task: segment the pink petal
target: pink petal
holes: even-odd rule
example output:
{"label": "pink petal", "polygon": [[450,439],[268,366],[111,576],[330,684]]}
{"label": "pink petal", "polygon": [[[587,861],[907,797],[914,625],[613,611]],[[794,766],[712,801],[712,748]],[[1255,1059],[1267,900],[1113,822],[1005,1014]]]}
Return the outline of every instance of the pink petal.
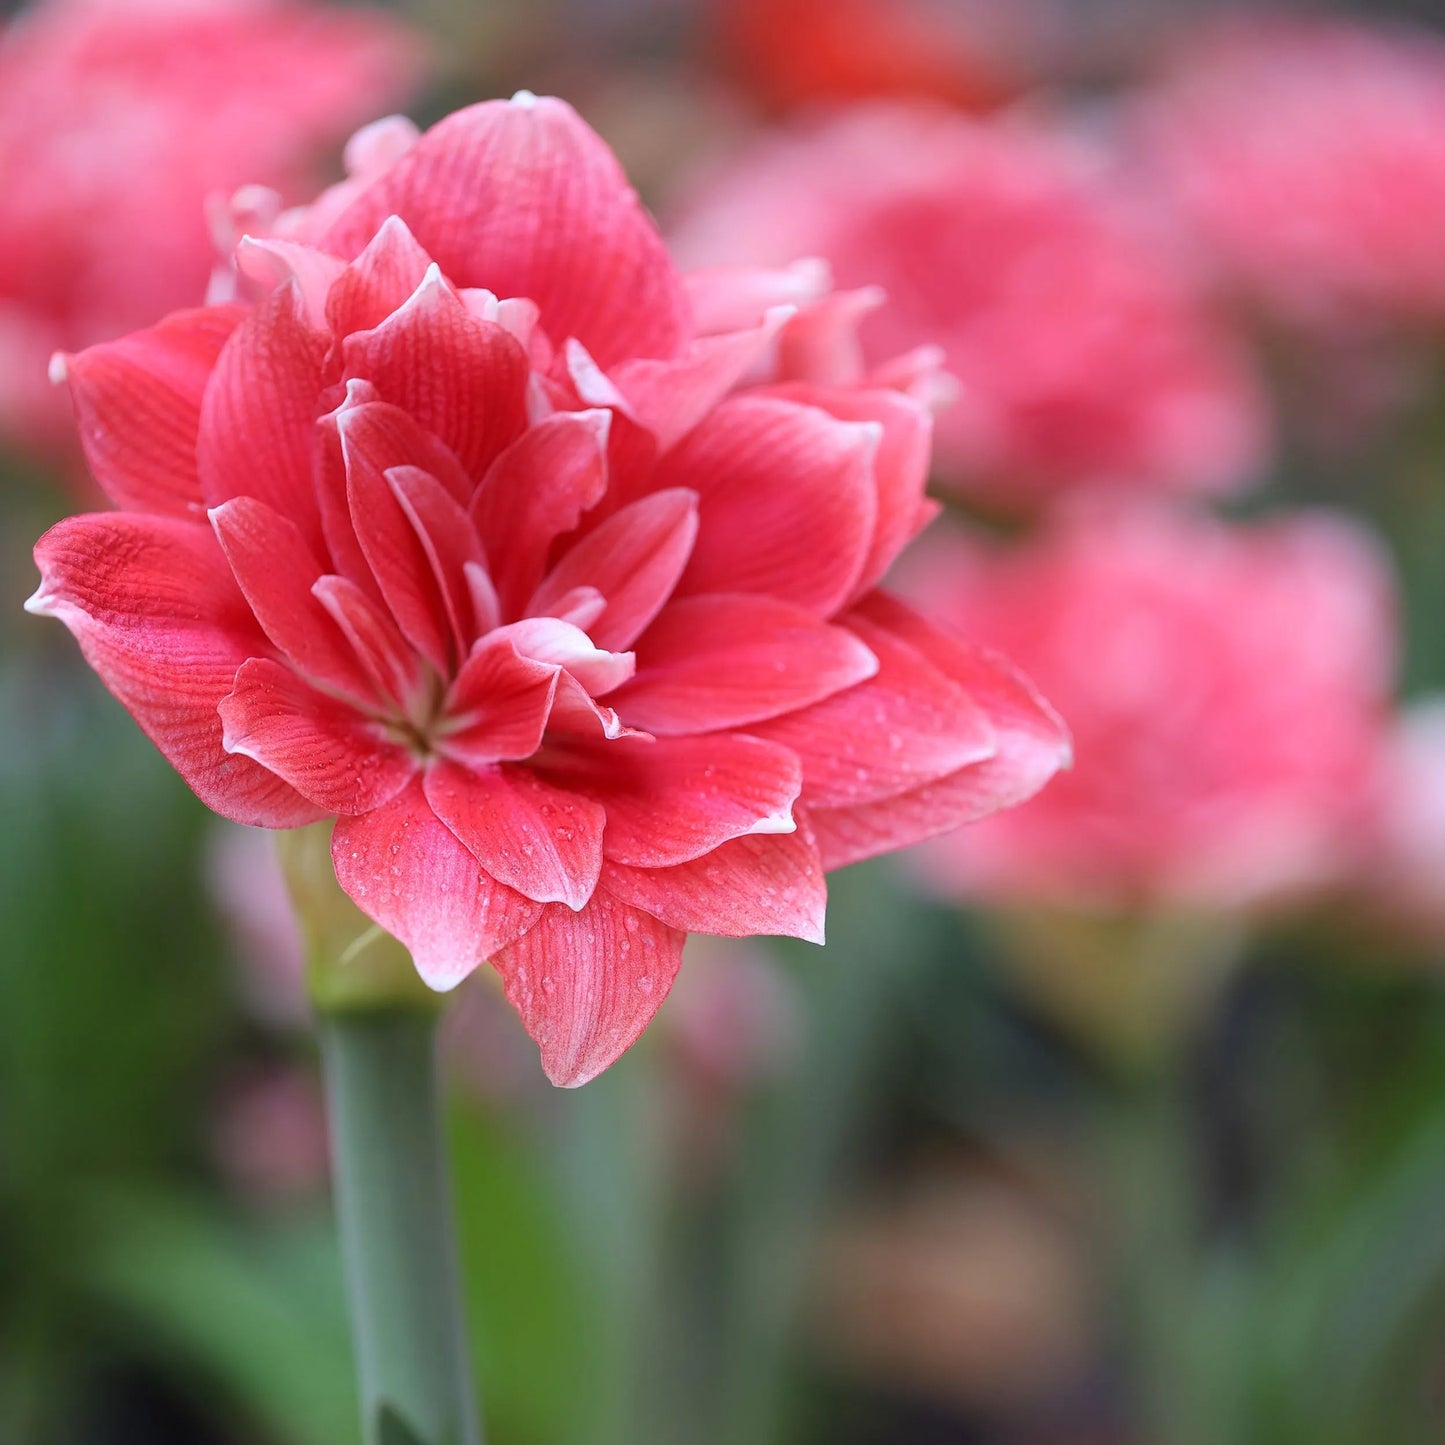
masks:
{"label": "pink petal", "polygon": [[468,515],[431,473],[409,466],[388,469],[386,479],[426,556],[453,631],[458,657],[465,655],[478,630],[465,568],[478,562],[481,549]]}
{"label": "pink petal", "polygon": [[758,725],[756,733],[791,748],[803,761],[804,799],[810,808],[848,806],[893,796],[994,757],[998,745],[986,712],[963,690],[896,635],[861,616],[846,616],[845,622],[879,660],[877,676],[802,710]]}
{"label": "pink petal", "polygon": [[671,360],[639,359],[622,362],[614,369],[613,379],[634,418],[654,434],[663,452],[677,443],[760,363],[793,310],[782,307],[770,311],[762,322],[752,328],[694,341],[682,356]]}
{"label": "pink petal", "polygon": [[864,379],[865,369],[858,330],[862,320],[885,303],[886,295],[879,287],[866,287],[851,291],[833,292],[801,310],[784,331],[778,350],[778,373],[782,379],[811,382],[828,386],[855,387]]}
{"label": "pink petal", "polygon": [[177,312],[155,326],[64,358],[64,373],[71,390],[79,435],[89,466],[106,495],[121,509],[194,517],[203,504],[197,469],[197,442],[203,393],[221,350],[246,312],[236,305]]}
{"label": "pink petal", "polygon": [[26,609],[58,618],[71,630],[92,668],[206,805],[234,821],[269,827],[299,827],[325,814],[281,780],[249,759],[233,757],[224,751],[218,704],[229,691],[243,661],[269,650],[208,525],[125,513],[69,517],[49,530],[34,549],[43,580]]}
{"label": "pink petal", "polygon": [[751,724],[805,707],[868,679],[878,670],[877,660],[853,632],[821,622],[800,607],[766,597],[741,594],[686,598],[670,603],[638,642],[636,677],[609,700],[629,723],[659,734],[699,733]]}
{"label": "pink petal", "polygon": [[593,587],[605,600],[605,608],[587,630],[598,646],[614,650],[627,648],[662,609],[686,566],[698,532],[697,495],[681,488],[655,493],[618,511],[571,548],[544,580],[526,607],[534,615],[555,614],[563,599],[580,587]]}
{"label": "pink petal", "polygon": [[415,778],[396,798],[366,815],[339,818],[332,838],[332,857],[338,881],[362,912],[409,948],[422,981],[437,991],[448,991],[534,924],[542,908],[487,876],[471,853],[435,815],[425,797],[421,778]]}
{"label": "pink petal", "polygon": [[782,747],[743,735],[723,734],[701,738],[618,739],[599,743],[557,743],[533,764],[557,785],[595,798],[608,810],[603,852],[609,860],[644,868],[668,867],[695,859],[730,839],[754,833],[787,833],[795,829],[790,810],[801,788],[801,768],[795,756]]}
{"label": "pink petal", "polygon": [[698,268],[684,274],[683,282],[694,312],[696,334],[703,337],[755,326],[770,309],[781,306],[800,307],[821,300],[831,288],[831,277],[826,262],[809,258],[785,267],[762,267],[743,265],[722,265]]}
{"label": "pink petal", "polygon": [[633,675],[635,663],[632,653],[614,653],[597,647],[588,635],[572,624],[552,617],[525,618],[500,629],[493,636],[511,641],[521,655],[543,662],[561,666],[595,698],[610,692]]}
{"label": "pink petal", "polygon": [[745,837],[729,841],[694,861],[662,869],[638,869],[608,862],[603,874],[607,891],[677,929],[730,937],[783,935],[823,944],[826,886],[818,849],[810,833],[801,826],[795,834]]}
{"label": "pink petal", "polygon": [[321,686],[338,691],[363,704],[376,700],[370,678],[334,621],[311,590],[323,571],[295,524],[252,497],[237,497],[210,512],[211,522],[230,567],[259,624],[270,639],[306,677]]}
{"label": "pink petal", "polygon": [[340,339],[377,326],[404,304],[420,285],[431,263],[431,257],[417,242],[400,216],[387,217],[371,240],[333,286],[327,302],[328,328]]}
{"label": "pink petal", "polygon": [[371,381],[382,399],[398,406],[447,445],[470,476],[479,479],[498,454],[527,428],[526,393],[531,369],[519,342],[500,324],[476,320],[434,265],[410,299],[373,329],[350,336],[343,345],[347,375]]}
{"label": "pink petal", "polygon": [[822,409],[845,422],[875,423],[883,429],[873,469],[877,493],[877,517],[874,532],[854,593],[855,598],[876,583],[919,529],[917,523],[930,471],[933,425],[932,414],[925,405],[895,391],[833,388],[801,384],[778,387],[771,393]]}
{"label": "pink petal", "polygon": [[554,539],[576,529],[584,512],[602,498],[607,485],[606,447],[611,414],[604,410],[557,413],[536,424],[496,460],[476,494],[470,510],[491,564],[490,570],[506,615],[516,615],[542,575]]}
{"label": "pink petal", "polygon": [[599,890],[580,914],[558,904],[547,906],[540,921],[517,942],[493,958],[508,997],[541,1050],[542,1065],[549,1079],[560,1087],[574,1087],[588,1082],[612,1063],[635,1042],[669,992],[680,964],[685,935]]}
{"label": "pink petal", "polygon": [[269,289],[294,279],[301,298],[308,324],[319,331],[327,327],[327,298],[333,284],[344,271],[344,264],[333,255],[293,241],[244,236],[234,253],[238,270],[253,281]]}
{"label": "pink petal", "polygon": [[600,804],[550,785],[522,766],[500,766],[476,771],[445,761],[432,764],[426,775],[426,794],[436,813],[467,846],[490,876],[539,903],[557,902],[579,910],[593,894],[602,865],[602,841],[605,812]]}
{"label": "pink petal", "polygon": [[1068,730],[1028,682],[1005,659],[946,634],[891,597],[875,591],[858,604],[857,615],[900,638],[961,687],[983,711],[993,728],[997,744],[995,756],[894,798],[850,808],[808,810],[826,865],[830,869],[918,842],[1026,800],[1072,760]]}
{"label": "pink petal", "polygon": [[237,496],[252,496],[292,519],[317,553],[323,545],[318,506],[312,480],[313,436],[322,381],[325,338],[307,324],[298,287],[291,281],[276,290],[243,321],[221,351],[202,404],[197,453],[201,489],[207,504],[214,507]]}
{"label": "pink petal", "polygon": [[675,353],[688,329],[687,302],[667,251],[609,148],[561,100],[519,97],[511,102],[491,101],[459,111],[432,128],[333,224],[322,245],[345,256],[357,255],[388,215],[399,214],[456,285],[486,287],[499,296],[529,297],[540,305],[543,328],[555,339],[578,336],[604,366],[628,356],[666,356]]}
{"label": "pink petal", "polygon": [[687,485],[699,494],[700,532],[680,592],[754,592],[772,595],[826,616],[842,605],[854,588],[871,547],[878,512],[873,470],[881,429],[875,424],[842,423],[820,410],[771,397],[748,396],[724,401],[689,437],[660,461],[655,486]]}
{"label": "pink petal", "polygon": [[424,664],[403,638],[390,614],[349,579],[333,575],[320,577],[312,586],[312,593],[349,642],[367,676],[379,694],[400,704],[403,711],[410,711],[408,703],[419,695],[426,682]]}
{"label": "pink petal", "polygon": [[559,667],[520,656],[512,640],[495,632],[475,645],[448,693],[444,710],[450,728],[438,742],[438,749],[453,759],[476,766],[528,758],[540,747],[559,681]]}
{"label": "pink petal", "polygon": [[387,740],[380,726],[343,703],[330,699],[303,683],[288,668],[266,659],[251,659],[238,670],[232,692],[219,703],[225,751],[254,759],[328,813],[361,814],[390,801],[406,785],[418,766],[404,749]]}
{"label": "pink petal", "polygon": [[337,420],[346,468],[349,507],[356,536],[371,571],[402,634],[443,676],[450,672],[453,647],[445,600],[428,555],[385,475],[398,463],[391,460],[399,451],[393,429],[397,421],[397,408],[372,403],[340,411]]}

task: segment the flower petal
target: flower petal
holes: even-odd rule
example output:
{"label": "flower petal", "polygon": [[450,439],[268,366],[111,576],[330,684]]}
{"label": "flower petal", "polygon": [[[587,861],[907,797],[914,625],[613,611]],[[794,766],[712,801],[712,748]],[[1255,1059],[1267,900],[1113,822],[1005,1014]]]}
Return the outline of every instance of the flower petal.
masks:
{"label": "flower petal", "polygon": [[758,725],[756,733],[791,748],[803,760],[804,798],[810,808],[848,806],[896,795],[994,757],[998,745],[986,712],[966,692],[892,632],[862,616],[845,615],[840,621],[863,641],[880,663],[877,676],[804,709]]}
{"label": "flower petal", "polygon": [[495,457],[527,428],[526,397],[530,368],[526,354],[514,336],[498,323],[475,319],[434,264],[410,299],[373,329],[350,336],[343,345],[347,376],[371,381],[381,399],[395,404],[447,444],[469,476],[479,480]]}
{"label": "flower petal", "polygon": [[203,503],[197,468],[197,442],[203,393],[221,350],[246,312],[240,306],[216,306],[177,312],[155,326],[64,358],[64,373],[72,395],[80,440],[93,475],[108,497],[121,509],[193,518]]}
{"label": "flower petal", "polygon": [[866,680],[877,672],[878,662],[854,633],[821,622],[800,607],[765,597],[744,594],[689,597],[670,603],[637,643],[637,675],[609,700],[629,723],[658,734],[691,734],[751,724],[802,708]]}
{"label": "flower petal", "polygon": [[340,692],[361,703],[376,700],[370,678],[333,619],[311,590],[323,571],[295,524],[255,498],[237,497],[210,511],[210,519],[227,561],[261,628],[299,671],[315,683]]}
{"label": "flower petal", "polygon": [[680,965],[685,935],[599,889],[580,913],[556,904],[547,907],[538,923],[519,940],[493,958],[508,997],[541,1050],[543,1069],[555,1086],[574,1087],[586,1083],[610,1065],[635,1042],[669,992]]}
{"label": "flower petal", "polygon": [[295,522],[318,554],[323,546],[317,500],[312,479],[313,436],[321,389],[325,339],[307,323],[298,287],[293,280],[276,289],[244,319],[221,351],[203,399],[196,457],[205,503],[214,507],[237,496],[253,496]]}
{"label": "flower petal", "polygon": [[598,646],[616,651],[627,648],[657,615],[671,594],[688,561],[698,530],[696,493],[676,487],[650,495],[619,510],[573,546],[545,578],[527,605],[529,615],[551,615],[573,589],[592,586],[605,600],[604,610],[586,629]]}
{"label": "flower petal", "polygon": [[584,512],[602,498],[607,485],[607,439],[612,413],[602,409],[553,414],[531,428],[494,462],[471,504],[471,513],[487,555],[504,616],[516,616],[541,577],[554,539],[576,529]]}
{"label": "flower petal", "polygon": [[826,885],[817,845],[801,823],[795,834],[740,837],[691,862],[662,869],[639,869],[608,862],[603,875],[607,891],[677,929],[729,937],[764,935],[790,936],[823,944]]}
{"label": "flower petal", "polygon": [[532,926],[541,914],[541,907],[490,878],[454,834],[436,817],[425,797],[422,780],[416,777],[395,799],[366,814],[338,819],[332,839],[332,858],[339,883],[363,913],[406,945],[424,982],[437,991],[448,991]]}
{"label": "flower petal", "polygon": [[872,543],[878,508],[873,468],[882,428],[875,424],[842,423],[819,409],[772,397],[746,396],[726,400],[681,443],[660,461],[654,486],[687,485],[699,494],[700,532],[679,592],[755,592],[775,596],[826,617],[842,605],[855,587]]}
{"label": "flower petal", "polygon": [[560,665],[594,697],[610,692],[633,675],[635,663],[632,652],[616,653],[597,647],[588,635],[573,624],[552,617],[533,617],[520,620],[496,631],[493,635],[510,641],[521,655],[540,662]]}
{"label": "flower petal", "polygon": [[570,740],[550,746],[533,764],[549,780],[602,802],[608,813],[603,850],[608,859],[642,868],[668,867],[697,858],[730,839],[754,833],[786,833],[794,830],[791,808],[801,788],[801,764],[786,748],[744,735],[721,734],[702,738],[616,739],[595,744]]}
{"label": "flower petal", "polygon": [[446,761],[435,763],[427,770],[426,792],[433,809],[475,856],[489,875],[539,903],[564,903],[573,910],[582,908],[594,891],[602,864],[602,841],[605,813],[600,804],[550,785],[525,767],[503,766],[474,770]]}
{"label": "flower petal", "polygon": [[512,101],[490,101],[463,109],[433,127],[334,223],[321,244],[343,256],[356,256],[388,215],[398,214],[457,286],[488,288],[500,297],[526,296],[540,305],[542,327],[557,341],[575,335],[605,365],[629,356],[668,356],[678,349],[688,325],[687,301],[667,250],[607,145],[562,100],[519,96]]}
{"label": "flower petal", "polygon": [[478,642],[461,668],[446,699],[444,711],[451,728],[437,743],[438,749],[455,760],[475,766],[529,758],[540,746],[557,690],[560,667],[522,656],[511,639],[495,632]]}
{"label": "flower petal", "polygon": [[75,516],[52,526],[34,549],[43,580],[26,609],[64,621],[103,682],[207,806],[233,821],[269,827],[299,827],[325,814],[279,778],[250,760],[225,753],[217,704],[231,689],[237,670],[250,657],[265,653],[269,646],[247,607],[209,526],[174,519],[121,513]]}
{"label": "flower petal", "polygon": [[318,579],[312,586],[312,593],[349,642],[365,673],[379,694],[398,703],[404,712],[425,684],[424,664],[406,642],[389,613],[348,578],[328,574]]}
{"label": "flower petal", "polygon": [[355,814],[367,812],[395,798],[416,770],[416,762],[401,748],[386,739],[380,727],[348,706],[327,697],[305,684],[288,668],[267,659],[251,659],[238,670],[233,689],[219,704],[225,751],[249,757],[290,783],[300,793],[328,813]]}
{"label": "flower petal", "polygon": [[340,339],[374,328],[404,304],[421,283],[433,261],[399,216],[388,216],[373,237],[332,286],[327,300],[326,315],[329,329]]}

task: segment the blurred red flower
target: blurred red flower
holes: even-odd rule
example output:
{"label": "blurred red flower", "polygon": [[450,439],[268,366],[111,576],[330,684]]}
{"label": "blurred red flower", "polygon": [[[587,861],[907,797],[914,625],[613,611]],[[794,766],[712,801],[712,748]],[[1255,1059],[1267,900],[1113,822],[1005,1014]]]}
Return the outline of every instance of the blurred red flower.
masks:
{"label": "blurred red flower", "polygon": [[417,48],[399,23],[373,11],[271,0],[45,0],[9,26],[0,40],[0,371],[0,430],[9,440],[50,450],[70,439],[69,407],[45,378],[50,354],[119,335],[177,307],[202,301],[216,252],[205,214],[207,199],[251,180],[290,190],[313,180],[312,165],[369,113],[401,98],[419,69]]}
{"label": "blurred red flower", "polygon": [[1067,757],[1062,727],[1008,666],[936,631],[873,586],[924,520],[930,414],[899,390],[804,379],[848,370],[850,298],[770,304],[811,294],[813,271],[710,273],[683,281],[608,149],[563,102],[523,96],[459,111],[419,139],[388,123],[351,147],[354,177],[281,225],[290,238],[242,243],[239,276],[260,298],[194,310],[67,360],[90,467],[120,511],[62,521],[36,547],[43,580],[31,609],[63,619],[102,678],[206,803],[236,821],[287,828],[337,814],[332,853],[339,881],[363,911],[408,946],[425,981],[447,989],[490,957],[558,1083],[583,1083],[629,1046],[669,991],[686,932],[822,934],[823,869],[913,841],[1031,795]]}
{"label": "blurred red flower", "polygon": [[766,138],[723,173],[703,183],[674,233],[675,247],[685,260],[774,262],[802,254],[825,257],[841,285],[879,284],[889,298],[862,325],[865,354],[877,358],[909,346],[939,342],[959,393],[939,419],[938,452],[949,482],[998,506],[1017,510],[1082,485],[1213,494],[1239,487],[1261,467],[1267,447],[1265,405],[1249,360],[1210,314],[1192,281],[1155,229],[1126,207],[1086,148],[1068,135],[1010,119],[984,122],[925,106],[877,105],[853,108],[826,122]]}
{"label": "blurred red flower", "polygon": [[1211,26],[1182,38],[1156,87],[1138,106],[1137,130],[1158,187],[1173,199],[1224,273],[1261,307],[1294,324],[1365,329],[1385,323],[1441,323],[1445,310],[1445,42],[1427,32],[1280,17]]}
{"label": "blurred red flower", "polygon": [[1357,860],[1375,801],[1390,714],[1395,622],[1390,571],[1369,536],[1349,522],[1311,513],[1248,527],[1152,510],[1096,511],[1061,518],[1036,540],[1009,549],[942,537],[919,559],[913,590],[939,616],[1019,659],[1063,710],[1075,735],[1077,767],[1027,810],[921,852],[922,871],[941,891],[991,900],[1130,911],[1155,906],[1242,908],[1333,881]]}

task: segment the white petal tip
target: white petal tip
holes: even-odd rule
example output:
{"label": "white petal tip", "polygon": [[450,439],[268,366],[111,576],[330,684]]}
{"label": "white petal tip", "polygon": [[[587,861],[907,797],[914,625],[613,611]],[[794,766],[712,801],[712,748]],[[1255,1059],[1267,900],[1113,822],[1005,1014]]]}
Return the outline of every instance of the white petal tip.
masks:
{"label": "white petal tip", "polygon": [[528,109],[536,106],[538,98],[532,91],[525,89],[520,89],[513,94],[510,103],[521,108]]}
{"label": "white petal tip", "polygon": [[69,354],[62,351],[57,351],[50,356],[47,372],[50,383],[57,386],[66,384],[69,376]]}
{"label": "white petal tip", "polygon": [[790,813],[782,815],[775,815],[758,820],[748,832],[757,835],[788,834],[794,833],[798,827],[795,820]]}
{"label": "white petal tip", "polygon": [[24,610],[28,613],[39,616],[54,616],[53,597],[46,591],[46,584],[43,582],[23,603]]}

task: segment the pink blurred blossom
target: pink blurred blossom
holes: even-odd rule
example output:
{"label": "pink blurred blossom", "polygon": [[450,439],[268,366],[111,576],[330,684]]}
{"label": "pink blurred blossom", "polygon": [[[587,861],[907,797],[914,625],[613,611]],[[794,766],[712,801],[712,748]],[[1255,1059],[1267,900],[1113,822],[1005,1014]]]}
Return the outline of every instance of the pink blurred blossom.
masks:
{"label": "pink blurred blossom", "polygon": [[1278,16],[1206,27],[1182,37],[1156,86],[1137,109],[1136,125],[1155,185],[1171,196],[1221,270],[1259,306],[1292,324],[1356,330],[1396,323],[1439,325],[1445,314],[1445,41],[1424,31]]}
{"label": "pink blurred blossom", "polygon": [[1069,133],[1013,118],[982,122],[927,105],[873,104],[767,136],[725,170],[703,180],[674,230],[675,247],[686,260],[776,262],[807,254],[827,259],[840,286],[880,285],[861,329],[864,357],[872,361],[927,343],[939,343],[958,386],[955,400],[938,418],[937,451],[948,481],[997,505],[1015,510],[1083,486],[1192,493],[1226,493],[1253,479],[1268,451],[1266,410],[1251,361],[1214,315],[1162,232],[1117,192],[1097,154]]}
{"label": "pink blurred blossom", "polygon": [[417,44],[398,22],[371,10],[306,4],[303,0],[46,0],[9,25],[0,39],[0,387],[0,433],[27,446],[59,451],[69,440],[69,403],[46,379],[50,354],[110,338],[202,299],[215,252],[206,217],[207,200],[252,180],[292,193],[314,181],[314,167],[363,117],[404,97],[420,68]]}
{"label": "pink blurred blossom", "polygon": [[952,896],[1087,909],[1245,908],[1329,884],[1357,865],[1369,832],[1385,745],[1396,646],[1391,572],[1371,538],[1350,521],[1306,513],[1247,527],[1149,509],[1125,512],[1091,510],[1060,518],[1036,540],[996,548],[958,535],[937,539],[912,576],[914,594],[936,615],[1020,660],[1068,718],[1075,740],[1075,766],[1027,809],[919,852],[920,871],[936,888]]}
{"label": "pink blurred blossom", "polygon": [[220,1099],[213,1125],[212,1144],[219,1168],[236,1193],[258,1205],[287,1205],[322,1194],[327,1183],[327,1138],[322,1091],[313,1071],[299,1065],[289,1064],[254,1068],[232,1082]]}

